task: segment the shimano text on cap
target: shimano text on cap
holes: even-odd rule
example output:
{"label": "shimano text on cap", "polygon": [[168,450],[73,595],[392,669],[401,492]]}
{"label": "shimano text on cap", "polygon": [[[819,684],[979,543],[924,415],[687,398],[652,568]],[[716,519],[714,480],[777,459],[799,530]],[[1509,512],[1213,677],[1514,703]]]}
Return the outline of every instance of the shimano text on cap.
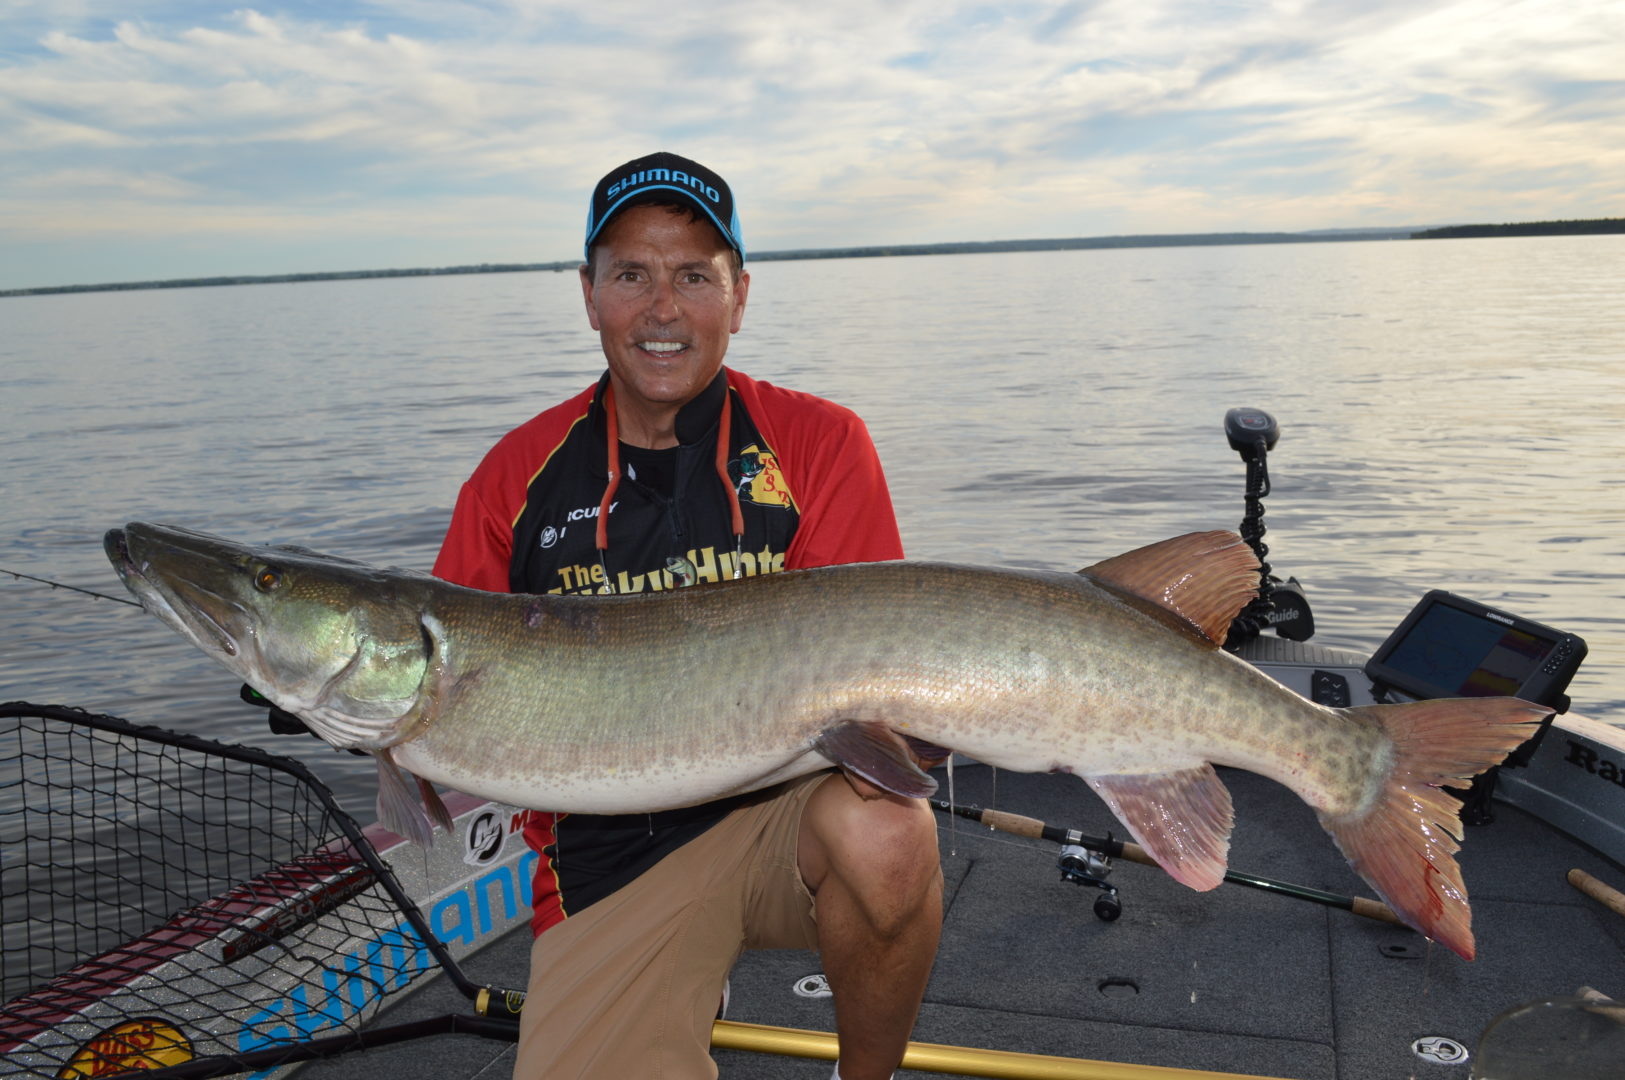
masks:
{"label": "shimano text on cap", "polygon": [[596,239],[618,212],[647,196],[660,196],[669,201],[685,205],[704,215],[720,232],[725,242],[744,259],[745,253],[737,214],[731,190],[720,176],[699,163],[672,153],[660,152],[630,162],[610,172],[596,185],[590,202],[585,245],[587,258]]}

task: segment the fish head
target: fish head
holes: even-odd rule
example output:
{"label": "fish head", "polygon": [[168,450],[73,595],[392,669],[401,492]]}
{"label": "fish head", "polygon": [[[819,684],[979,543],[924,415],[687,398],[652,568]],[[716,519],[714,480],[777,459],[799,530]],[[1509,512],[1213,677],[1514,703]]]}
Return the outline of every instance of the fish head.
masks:
{"label": "fish head", "polygon": [[117,573],[144,608],[283,709],[299,716],[323,739],[340,748],[382,749],[410,737],[420,713],[424,682],[439,644],[433,619],[423,616],[421,596],[412,595],[423,576],[402,570],[383,570],[289,545],[250,546],[177,526],[133,522],[107,533],[103,545]]}

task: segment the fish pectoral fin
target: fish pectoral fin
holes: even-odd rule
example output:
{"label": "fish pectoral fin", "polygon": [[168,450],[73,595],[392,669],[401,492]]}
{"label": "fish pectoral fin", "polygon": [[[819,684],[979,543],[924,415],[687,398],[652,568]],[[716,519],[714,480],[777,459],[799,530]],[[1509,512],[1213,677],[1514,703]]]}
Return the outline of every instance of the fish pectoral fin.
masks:
{"label": "fish pectoral fin", "polygon": [[391,760],[386,750],[372,752],[377,764],[379,784],[377,811],[381,823],[389,830],[424,848],[432,847],[434,826],[438,822],[449,832],[451,828],[450,815],[443,803],[426,781],[414,776],[418,786],[416,792],[406,779],[409,775]]}
{"label": "fish pectoral fin", "polygon": [[933,768],[941,764],[951,756],[954,751],[906,734],[900,735],[914,758],[924,763],[926,768]]}
{"label": "fish pectoral fin", "polygon": [[421,777],[414,776],[417,782],[421,799],[431,821],[450,834],[453,828],[452,819],[448,809],[430,783]]}
{"label": "fish pectoral fin", "polygon": [[882,724],[872,722],[842,721],[820,732],[813,740],[813,748],[845,769],[896,795],[912,798],[928,797],[937,791],[937,783],[915,763],[903,738]]}
{"label": "fish pectoral fin", "polygon": [[1193,768],[1161,774],[1088,776],[1084,777],[1145,850],[1175,879],[1198,891],[1212,889],[1223,881],[1227,865],[1228,841],[1234,823],[1230,794],[1209,763],[1204,762]]}

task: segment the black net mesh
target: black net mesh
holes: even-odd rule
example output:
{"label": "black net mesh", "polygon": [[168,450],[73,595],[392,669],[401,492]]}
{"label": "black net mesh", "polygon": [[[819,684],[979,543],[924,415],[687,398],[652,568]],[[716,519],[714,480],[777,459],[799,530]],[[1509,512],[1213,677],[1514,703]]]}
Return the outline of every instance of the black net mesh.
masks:
{"label": "black net mesh", "polygon": [[13,703],[0,706],[0,1004],[0,1075],[89,1077],[268,1050],[355,1031],[385,997],[437,968],[361,834],[318,781],[293,760],[66,709]]}

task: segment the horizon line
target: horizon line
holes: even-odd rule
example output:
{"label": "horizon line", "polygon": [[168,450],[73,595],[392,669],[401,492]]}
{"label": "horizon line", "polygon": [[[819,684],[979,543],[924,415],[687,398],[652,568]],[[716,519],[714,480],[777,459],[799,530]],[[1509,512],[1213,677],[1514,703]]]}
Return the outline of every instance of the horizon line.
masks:
{"label": "horizon line", "polygon": [[[747,262],[1063,250],[1367,241],[1397,239],[1476,238],[1489,236],[1565,234],[1583,232],[1625,232],[1625,217],[1496,225],[1376,227],[1319,229],[1296,232],[1229,232],[1113,235],[1090,237],[874,245],[766,251],[749,256]],[[441,267],[295,272],[261,275],[218,275],[138,281],[59,285],[0,289],[0,298],[21,296],[337,280],[486,273],[562,271],[583,265],[579,259],[531,263],[484,263]]]}

